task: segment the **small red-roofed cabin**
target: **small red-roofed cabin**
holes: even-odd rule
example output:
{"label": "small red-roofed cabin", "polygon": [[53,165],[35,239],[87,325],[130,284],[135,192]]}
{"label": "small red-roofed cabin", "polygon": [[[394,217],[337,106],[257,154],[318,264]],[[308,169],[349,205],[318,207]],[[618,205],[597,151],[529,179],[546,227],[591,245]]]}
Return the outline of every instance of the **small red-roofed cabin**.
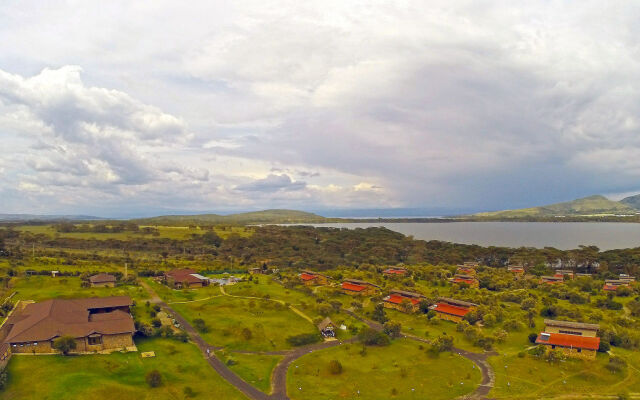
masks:
{"label": "small red-roofed cabin", "polygon": [[418,310],[420,301],[426,297],[421,294],[417,293],[398,290],[392,290],[389,295],[383,298],[383,304],[385,308],[390,308],[395,309],[399,311],[406,312],[415,312]]}
{"label": "small red-roofed cabin", "polygon": [[620,287],[625,287],[629,286],[629,282],[624,280],[605,280],[604,287],[603,285],[603,290],[606,291],[614,292]]}
{"label": "small red-roofed cabin", "polygon": [[521,265],[515,265],[511,266],[508,266],[508,271],[512,273],[517,276],[521,276],[524,275],[525,271],[524,267]]}
{"label": "small red-roofed cabin", "polygon": [[541,283],[550,284],[561,284],[565,281],[564,280],[563,276],[542,276],[541,279]]}
{"label": "small red-roofed cabin", "polygon": [[569,270],[556,270],[554,274],[554,277],[560,277],[565,278],[563,277],[567,276],[569,280],[574,278],[574,274],[573,271]]}
{"label": "small red-roofed cabin", "polygon": [[466,314],[476,309],[477,305],[473,303],[447,298],[441,297],[436,304],[429,308],[436,311],[438,318],[451,321],[458,323],[461,322]]}
{"label": "small red-roofed cabin", "polygon": [[475,268],[463,265],[459,265],[456,270],[456,274],[458,275],[462,275],[475,276],[476,272]]}
{"label": "small red-roofed cabin", "polygon": [[324,285],[328,284],[328,278],[327,276],[310,271],[304,269],[298,276],[302,283],[307,286],[320,285]]}
{"label": "small red-roofed cabin", "polygon": [[470,287],[475,288],[479,287],[479,282],[475,277],[470,275],[466,275],[456,274],[451,280],[452,283],[461,284],[466,284]]}
{"label": "small red-roofed cabin", "polygon": [[541,344],[547,346],[552,350],[561,350],[566,356],[587,359],[595,359],[600,342],[600,338],[596,335],[600,325],[567,321],[545,320],[545,332],[543,332],[536,338],[536,344]]}
{"label": "small red-roofed cabin", "polygon": [[385,269],[383,272],[384,275],[388,277],[403,277],[408,275],[408,271],[404,268],[396,267],[392,267]]}
{"label": "small red-roofed cabin", "polygon": [[351,295],[364,295],[362,296],[374,295],[380,288],[379,286],[372,283],[360,280],[352,279],[345,279],[341,286],[343,293]]}

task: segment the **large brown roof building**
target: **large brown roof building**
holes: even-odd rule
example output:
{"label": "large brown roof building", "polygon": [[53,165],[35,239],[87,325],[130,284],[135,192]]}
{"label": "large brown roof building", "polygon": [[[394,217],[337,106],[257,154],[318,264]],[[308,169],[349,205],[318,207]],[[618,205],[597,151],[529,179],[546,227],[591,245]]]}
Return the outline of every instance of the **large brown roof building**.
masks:
{"label": "large brown roof building", "polygon": [[117,350],[134,346],[132,337],[135,332],[134,322],[129,309],[132,304],[131,298],[127,296],[116,297],[73,299],[66,300],[54,299],[41,302],[28,304],[22,309],[14,312],[5,323],[7,334],[3,341],[11,346],[12,353],[50,353],[54,352],[52,345],[55,339],[64,336],[70,336],[76,339],[76,352],[86,352],[110,350]]}

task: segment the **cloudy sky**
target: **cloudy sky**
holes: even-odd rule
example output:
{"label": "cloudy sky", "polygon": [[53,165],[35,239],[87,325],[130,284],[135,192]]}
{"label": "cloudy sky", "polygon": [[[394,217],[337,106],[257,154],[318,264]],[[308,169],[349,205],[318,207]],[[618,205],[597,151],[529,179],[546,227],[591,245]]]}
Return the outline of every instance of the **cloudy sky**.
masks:
{"label": "cloudy sky", "polygon": [[530,206],[596,194],[636,193],[640,188],[640,3],[625,1],[346,1],[79,1],[6,0],[0,10],[0,213],[79,213],[107,216],[151,215],[171,211],[227,211],[271,208],[324,209],[406,207],[455,210],[486,210]]}

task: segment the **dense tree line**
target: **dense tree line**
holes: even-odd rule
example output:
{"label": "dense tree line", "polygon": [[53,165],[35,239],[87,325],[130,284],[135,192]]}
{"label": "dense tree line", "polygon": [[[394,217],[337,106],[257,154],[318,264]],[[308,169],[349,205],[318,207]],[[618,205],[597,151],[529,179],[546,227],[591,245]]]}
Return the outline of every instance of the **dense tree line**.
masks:
{"label": "dense tree line", "polygon": [[161,255],[163,259],[179,258],[223,261],[238,266],[267,262],[269,266],[284,268],[310,267],[322,270],[342,266],[353,266],[362,264],[383,265],[430,263],[435,265],[442,264],[455,264],[474,259],[488,266],[501,267],[509,264],[522,263],[534,271],[544,272],[550,266],[561,267],[583,272],[608,271],[615,273],[623,272],[638,275],[640,262],[640,248],[601,251],[595,246],[586,246],[566,251],[553,248],[514,248],[457,244],[447,242],[418,240],[384,228],[355,229],[295,226],[256,226],[253,235],[246,237],[231,234],[225,241],[212,230],[185,240],[162,238],[135,237],[126,240],[58,237],[0,228],[0,243],[4,242],[6,252],[13,252],[16,258],[30,250],[32,245],[44,248],[94,251],[101,250],[116,250],[126,253],[144,252]]}

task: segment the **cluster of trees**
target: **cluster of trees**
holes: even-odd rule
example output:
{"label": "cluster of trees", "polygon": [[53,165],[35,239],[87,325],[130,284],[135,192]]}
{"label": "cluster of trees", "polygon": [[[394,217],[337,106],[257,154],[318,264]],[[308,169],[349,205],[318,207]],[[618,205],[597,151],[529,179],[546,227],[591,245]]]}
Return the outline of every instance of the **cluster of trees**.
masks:
{"label": "cluster of trees", "polygon": [[81,224],[76,224],[69,222],[61,222],[52,226],[58,233],[69,233],[73,232],[84,233],[110,233],[133,232],[153,233],[158,231],[156,228],[146,227],[141,230],[138,225],[138,224],[130,222],[111,223]]}

